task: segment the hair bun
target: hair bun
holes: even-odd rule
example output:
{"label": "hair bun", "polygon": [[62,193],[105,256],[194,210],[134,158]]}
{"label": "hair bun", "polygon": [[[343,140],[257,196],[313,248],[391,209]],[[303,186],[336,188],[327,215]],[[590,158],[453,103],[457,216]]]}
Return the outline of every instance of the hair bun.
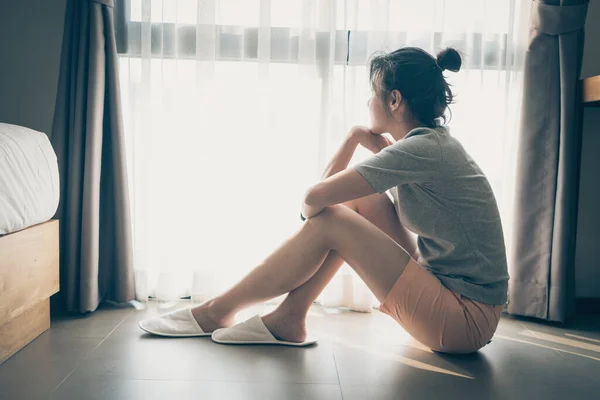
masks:
{"label": "hair bun", "polygon": [[459,72],[461,65],[461,57],[459,53],[454,49],[449,47],[438,53],[436,61],[439,66],[442,70],[449,70],[455,72]]}

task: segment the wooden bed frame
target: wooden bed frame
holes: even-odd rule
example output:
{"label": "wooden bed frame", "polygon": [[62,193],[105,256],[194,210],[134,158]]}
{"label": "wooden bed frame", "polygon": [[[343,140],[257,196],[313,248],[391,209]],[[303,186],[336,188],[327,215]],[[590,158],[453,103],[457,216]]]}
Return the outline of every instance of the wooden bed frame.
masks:
{"label": "wooden bed frame", "polygon": [[11,234],[0,236],[0,365],[50,327],[50,296],[59,291],[59,224],[57,220],[51,220]]}
{"label": "wooden bed frame", "polygon": [[581,80],[582,90],[582,96],[581,101],[584,107],[589,106],[600,106],[600,75],[597,76],[590,77]]}

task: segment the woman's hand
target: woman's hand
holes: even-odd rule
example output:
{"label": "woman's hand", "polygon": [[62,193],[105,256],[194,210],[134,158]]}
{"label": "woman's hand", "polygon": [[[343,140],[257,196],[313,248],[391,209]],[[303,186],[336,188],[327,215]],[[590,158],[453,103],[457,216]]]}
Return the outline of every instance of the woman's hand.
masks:
{"label": "woman's hand", "polygon": [[369,128],[362,126],[354,126],[350,132],[350,137],[358,143],[372,152],[376,154],[389,145],[394,144],[388,138],[380,134],[374,134]]}

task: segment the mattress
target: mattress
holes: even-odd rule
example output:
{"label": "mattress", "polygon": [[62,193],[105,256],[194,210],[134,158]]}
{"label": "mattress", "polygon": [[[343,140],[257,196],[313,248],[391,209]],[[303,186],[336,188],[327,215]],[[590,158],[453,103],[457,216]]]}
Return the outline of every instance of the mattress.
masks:
{"label": "mattress", "polygon": [[57,159],[49,140],[45,134],[31,129],[15,125],[0,123],[0,235],[8,234],[51,219],[56,212],[58,206],[60,189]]}

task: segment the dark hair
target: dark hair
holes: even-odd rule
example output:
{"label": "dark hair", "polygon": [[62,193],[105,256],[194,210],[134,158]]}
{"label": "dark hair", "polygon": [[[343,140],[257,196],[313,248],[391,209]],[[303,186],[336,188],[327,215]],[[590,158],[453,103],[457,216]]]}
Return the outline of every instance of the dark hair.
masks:
{"label": "dark hair", "polygon": [[445,112],[449,104],[453,103],[454,96],[442,73],[445,70],[458,72],[461,65],[461,56],[454,48],[447,48],[441,51],[435,58],[420,48],[412,47],[404,47],[390,53],[382,53],[374,55],[370,62],[370,80],[372,88],[385,103],[388,95],[394,90],[398,90],[406,101],[413,116],[423,124],[432,127],[436,126],[436,119],[441,118],[446,122]]}

